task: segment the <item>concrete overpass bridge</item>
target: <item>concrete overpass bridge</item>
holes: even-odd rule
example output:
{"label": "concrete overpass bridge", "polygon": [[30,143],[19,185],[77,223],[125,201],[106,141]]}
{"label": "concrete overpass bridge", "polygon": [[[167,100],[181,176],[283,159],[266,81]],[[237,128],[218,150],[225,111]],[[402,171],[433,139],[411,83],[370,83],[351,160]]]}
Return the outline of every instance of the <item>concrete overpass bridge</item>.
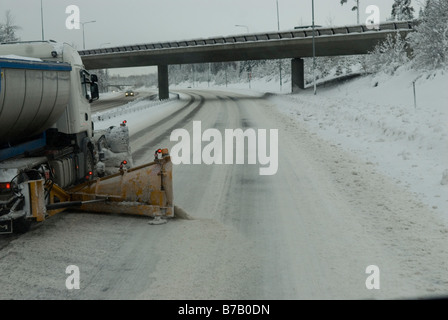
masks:
{"label": "concrete overpass bridge", "polygon": [[[79,52],[87,69],[97,69],[148,66],[158,66],[159,99],[169,98],[168,65],[253,60],[281,59],[292,58],[292,91],[295,92],[305,87],[303,57],[312,57],[312,47],[313,29],[295,29],[289,31],[249,34],[180,41],[131,45],[115,47],[85,50]],[[380,24],[379,29],[370,30],[365,25],[361,25],[327,28],[315,28],[316,56],[333,56],[366,54],[373,49],[377,43],[386,39],[387,35],[398,33],[404,36],[415,29],[417,21],[401,21]]]}

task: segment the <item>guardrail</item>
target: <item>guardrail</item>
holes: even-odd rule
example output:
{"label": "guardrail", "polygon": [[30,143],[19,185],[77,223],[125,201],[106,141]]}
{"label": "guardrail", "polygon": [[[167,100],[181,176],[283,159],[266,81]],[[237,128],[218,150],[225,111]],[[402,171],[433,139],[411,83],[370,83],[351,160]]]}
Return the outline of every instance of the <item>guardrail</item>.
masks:
{"label": "guardrail", "polygon": [[[296,29],[288,31],[263,33],[230,36],[201,39],[179,41],[142,44],[114,47],[106,48],[83,50],[79,51],[80,56],[84,56],[126,52],[166,49],[214,45],[242,43],[246,42],[267,41],[289,39],[293,39],[308,38],[313,36],[313,31],[310,27],[309,29]],[[368,29],[366,25],[360,25],[326,28],[318,28],[314,29],[316,37],[360,33],[384,31],[413,30],[418,23],[416,19],[411,21],[404,21],[383,23],[379,25],[379,29]]]}

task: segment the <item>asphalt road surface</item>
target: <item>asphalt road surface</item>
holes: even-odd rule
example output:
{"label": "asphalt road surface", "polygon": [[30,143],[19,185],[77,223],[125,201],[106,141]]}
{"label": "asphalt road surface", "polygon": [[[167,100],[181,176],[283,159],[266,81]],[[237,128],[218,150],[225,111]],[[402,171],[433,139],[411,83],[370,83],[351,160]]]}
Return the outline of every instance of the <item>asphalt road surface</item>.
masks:
{"label": "asphalt road surface", "polygon": [[[202,129],[278,129],[278,173],[266,176],[259,175],[260,164],[194,165],[182,164],[174,167],[174,202],[190,215],[192,219],[174,219],[163,225],[150,225],[147,218],[117,215],[66,212],[53,217],[24,235],[3,237],[0,241],[0,269],[4,276],[0,278],[0,299],[15,299],[381,299],[411,297],[431,297],[448,294],[448,248],[446,244],[448,228],[410,194],[376,171],[373,165],[362,161],[310,133],[298,123],[280,114],[266,97],[254,97],[230,92],[210,91],[186,91],[181,93],[177,111],[162,121],[149,123],[147,128],[134,133],[131,139],[134,161],[139,164],[149,161],[154,150],[161,146],[171,148],[176,144],[168,139],[173,129],[184,128],[191,132],[194,120],[201,121]],[[80,269],[80,290],[66,289],[66,267],[74,264]],[[378,284],[380,289],[367,289],[372,283]],[[379,273],[369,271],[368,266],[376,266]]]}
{"label": "asphalt road surface", "polygon": [[151,100],[155,98],[156,93],[146,92],[134,92],[135,95],[126,97],[125,92],[121,92],[116,97],[112,97],[107,99],[102,99],[100,94],[100,99],[91,103],[91,109],[93,113],[102,111],[116,107],[118,107],[126,104],[137,99],[147,99]]}

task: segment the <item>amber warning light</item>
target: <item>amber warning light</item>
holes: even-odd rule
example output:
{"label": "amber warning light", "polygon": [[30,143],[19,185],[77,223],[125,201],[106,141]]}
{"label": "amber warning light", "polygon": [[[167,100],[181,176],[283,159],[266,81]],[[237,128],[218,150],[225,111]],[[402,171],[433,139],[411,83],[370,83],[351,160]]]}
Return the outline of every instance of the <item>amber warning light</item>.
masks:
{"label": "amber warning light", "polygon": [[126,160],[122,161],[122,163],[120,165],[120,170],[122,170],[124,165],[127,165],[127,161]]}
{"label": "amber warning light", "polygon": [[91,171],[89,171],[85,178],[86,180],[90,180],[93,175],[93,172]]}

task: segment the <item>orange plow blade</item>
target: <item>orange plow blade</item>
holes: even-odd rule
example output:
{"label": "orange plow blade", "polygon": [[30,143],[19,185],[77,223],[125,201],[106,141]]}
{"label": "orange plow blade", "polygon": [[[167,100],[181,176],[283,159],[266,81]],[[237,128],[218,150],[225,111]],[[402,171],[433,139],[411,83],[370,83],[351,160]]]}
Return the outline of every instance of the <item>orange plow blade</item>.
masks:
{"label": "orange plow blade", "polygon": [[[172,163],[167,149],[160,150],[161,158],[156,158],[153,162],[137,167],[129,169],[121,169],[118,173],[105,177],[96,179],[77,186],[67,191],[70,196],[71,201],[82,201],[81,210],[91,212],[114,213],[139,215],[153,217],[159,217],[172,218],[174,215],[172,173]],[[91,201],[93,200],[105,200],[103,201]]]}

